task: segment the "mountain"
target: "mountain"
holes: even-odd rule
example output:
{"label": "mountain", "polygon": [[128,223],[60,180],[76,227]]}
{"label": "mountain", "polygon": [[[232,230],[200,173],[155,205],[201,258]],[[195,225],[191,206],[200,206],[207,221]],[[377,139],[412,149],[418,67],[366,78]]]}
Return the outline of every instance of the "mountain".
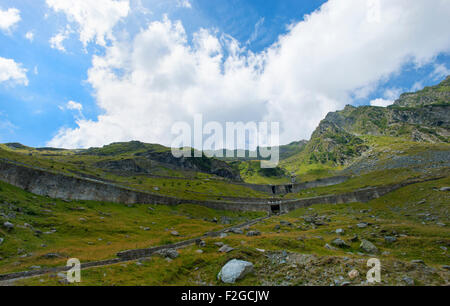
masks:
{"label": "mountain", "polygon": [[404,93],[392,106],[386,107],[363,106],[357,107],[347,105],[344,110],[330,113],[321,122],[302,151],[284,160],[282,166],[299,174],[304,174],[305,169],[315,168],[334,169],[346,168],[356,158],[375,147],[373,140],[388,137],[393,142],[416,142],[434,144],[450,144],[450,77],[447,77],[444,81],[435,86],[429,87],[415,93]]}

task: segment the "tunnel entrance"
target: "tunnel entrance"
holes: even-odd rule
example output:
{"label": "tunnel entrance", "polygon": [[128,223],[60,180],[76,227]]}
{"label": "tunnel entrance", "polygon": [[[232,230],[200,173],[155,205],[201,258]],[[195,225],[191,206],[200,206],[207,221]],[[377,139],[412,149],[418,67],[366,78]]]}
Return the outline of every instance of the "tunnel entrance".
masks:
{"label": "tunnel entrance", "polygon": [[280,205],[278,204],[276,205],[271,205],[271,213],[274,214],[280,214],[281,208],[280,210]]}

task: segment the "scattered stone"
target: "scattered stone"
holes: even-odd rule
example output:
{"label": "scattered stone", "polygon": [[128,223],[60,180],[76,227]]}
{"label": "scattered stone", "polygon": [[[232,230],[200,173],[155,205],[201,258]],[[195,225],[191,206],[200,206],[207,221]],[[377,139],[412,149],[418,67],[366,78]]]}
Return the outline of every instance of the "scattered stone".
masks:
{"label": "scattered stone", "polygon": [[165,249],[157,252],[155,253],[163,257],[171,259],[175,259],[175,258],[179,257],[179,254],[177,250],[173,249]]}
{"label": "scattered stone", "polygon": [[241,235],[244,234],[243,230],[238,228],[234,228],[230,230],[231,233],[232,231],[232,233]]}
{"label": "scattered stone", "polygon": [[144,232],[145,231],[149,231],[151,229],[148,227],[143,227]]}
{"label": "scattered stone", "polygon": [[293,224],[288,221],[282,220],[281,222],[280,220],[280,225],[285,226],[293,226],[291,225]]}
{"label": "scattered stone", "polygon": [[79,218],[79,221],[81,222],[85,222],[88,221],[84,218]]}
{"label": "scattered stone", "polygon": [[446,270],[450,270],[450,266],[448,265],[444,265],[443,264],[442,269]]}
{"label": "scattered stone", "polygon": [[416,204],[422,205],[420,204],[425,204],[426,202],[426,200],[424,199],[420,201]]}
{"label": "scattered stone", "polygon": [[324,247],[330,250],[337,250],[337,249],[333,247],[328,244],[324,244],[326,245]]}
{"label": "scattered stone", "polygon": [[59,255],[61,254],[55,253],[49,253],[44,255],[43,256],[43,257],[49,259],[61,258],[64,256]]}
{"label": "scattered stone", "polygon": [[331,243],[334,246],[341,248],[349,248],[350,246],[343,240],[339,238],[334,239]]}
{"label": "scattered stone", "polygon": [[254,267],[252,263],[245,261],[234,259],[226,264],[221,270],[218,275],[218,280],[228,284],[232,284],[239,280],[243,279],[247,275],[254,271]]}
{"label": "scattered stone", "polygon": [[228,253],[234,250],[235,249],[227,245],[223,245],[219,250],[219,252],[224,253]]}
{"label": "scattered stone", "polygon": [[34,270],[38,270],[41,269],[41,266],[31,266],[30,269]]}
{"label": "scattered stone", "polygon": [[224,238],[228,236],[226,233],[221,233],[219,236],[220,238]]}
{"label": "scattered stone", "polygon": [[276,226],[275,224],[274,230],[280,230],[281,228],[281,226],[277,224]]}
{"label": "scattered stone", "polygon": [[351,280],[353,280],[357,278],[357,276],[358,278],[360,274],[358,270],[353,270],[349,272],[348,275]]}
{"label": "scattered stone", "polygon": [[11,231],[14,227],[15,226],[11,223],[7,221],[5,222],[4,222],[3,226],[9,231]]}
{"label": "scattered stone", "polygon": [[265,253],[265,250],[263,249],[256,248],[256,251],[263,253]]}
{"label": "scattered stone", "polygon": [[220,242],[217,242],[213,244],[217,245],[216,246],[220,247],[224,246],[224,243]]}
{"label": "scattered stone", "polygon": [[359,240],[358,235],[356,235],[351,238],[350,239],[351,242],[357,242]]}
{"label": "scattered stone", "polygon": [[360,245],[360,248],[366,252],[370,254],[377,254],[379,252],[377,247],[374,244],[367,240],[363,239]]}
{"label": "scattered stone", "polygon": [[384,238],[386,243],[391,244],[391,243],[395,243],[397,240],[397,238],[393,236],[385,236]]}
{"label": "scattered stone", "polygon": [[196,253],[201,254],[205,253],[203,252],[205,251],[198,249],[200,250],[196,250]]}
{"label": "scattered stone", "polygon": [[1,238],[0,236],[0,245],[4,242],[4,238]]}
{"label": "scattered stone", "polygon": [[176,231],[172,231],[171,234],[173,236],[180,236],[180,234]]}
{"label": "scattered stone", "polygon": [[200,247],[205,247],[206,246],[206,242],[203,240],[198,240],[196,244]]}
{"label": "scattered stone", "polygon": [[154,187],[153,190],[156,191],[160,191],[160,188],[158,187]]}
{"label": "scattered stone", "polygon": [[341,235],[343,235],[345,233],[343,229],[339,228],[340,229],[336,229],[336,234]]}
{"label": "scattered stone", "polygon": [[415,283],[413,279],[409,277],[404,277],[402,280],[409,286],[414,286]]}
{"label": "scattered stone", "polygon": [[250,237],[259,236],[262,234],[258,231],[249,231],[248,233],[247,231],[247,236]]}
{"label": "scattered stone", "polygon": [[444,227],[446,226],[446,224],[438,222],[439,223],[436,223],[437,226]]}
{"label": "scattered stone", "polygon": [[422,260],[412,260],[411,263],[414,264],[420,264],[425,265],[425,262]]}
{"label": "scattered stone", "polygon": [[443,192],[448,191],[450,191],[450,187],[443,187],[439,189],[439,190]]}
{"label": "scattered stone", "polygon": [[368,223],[359,223],[358,222],[357,227],[362,229],[363,228],[367,228],[368,227]]}

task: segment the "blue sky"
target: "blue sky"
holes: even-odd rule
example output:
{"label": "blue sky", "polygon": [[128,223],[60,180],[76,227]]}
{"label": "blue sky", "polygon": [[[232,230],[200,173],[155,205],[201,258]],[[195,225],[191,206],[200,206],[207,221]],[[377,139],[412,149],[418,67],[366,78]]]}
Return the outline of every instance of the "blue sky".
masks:
{"label": "blue sky", "polygon": [[[0,23],[0,58],[11,60],[25,73],[27,82],[16,75],[0,82],[0,142],[19,142],[32,146],[90,147],[114,141],[137,140],[170,144],[169,123],[189,119],[193,113],[203,113],[206,118],[219,121],[278,120],[285,124],[282,142],[307,138],[326,112],[336,110],[348,103],[356,105],[392,103],[401,92],[419,89],[439,82],[447,75],[450,65],[448,31],[437,29],[446,28],[450,3],[443,1],[417,1],[417,14],[411,7],[411,14],[405,13],[405,25],[409,22],[417,27],[411,32],[406,28],[393,29],[387,13],[393,5],[404,6],[406,1],[394,0],[391,5],[381,0],[381,16],[379,28],[386,26],[386,42],[377,29],[367,28],[376,38],[362,46],[354,41],[358,30],[350,25],[338,29],[326,20],[349,7],[340,2],[284,0],[263,1],[257,0],[104,0],[96,2],[80,0],[85,6],[72,10],[69,0],[0,0],[0,11],[16,8],[21,20]],[[219,68],[221,72],[206,80],[203,74],[214,53],[221,54]],[[134,62],[144,64],[153,59],[146,59],[144,54],[153,54],[153,49],[168,53],[155,59],[158,63],[146,70],[132,67]],[[215,49],[207,57],[195,47],[195,40],[202,28],[209,32],[199,40]],[[120,63],[117,67],[110,59],[105,67],[93,63],[94,58],[111,59],[113,50],[120,53]],[[93,18],[97,11],[119,1],[124,5],[111,10],[103,19]],[[186,71],[180,72],[168,64],[164,68],[159,63],[167,58],[181,66],[186,65]],[[354,53],[355,67],[349,67],[346,82],[346,67],[335,54],[341,52],[344,64]],[[130,94],[111,98],[108,93],[121,86]],[[339,23],[344,25],[351,20],[362,22],[357,14],[359,5],[355,5],[355,13]],[[59,33],[68,34],[58,47],[50,41]],[[322,38],[330,33],[338,38],[327,48]],[[264,73],[251,62],[254,57],[262,62]],[[441,12],[423,9],[439,3]],[[370,46],[384,46],[377,53],[371,52]],[[155,85],[155,78],[165,80],[164,85]],[[234,64],[228,71],[225,65],[227,59]],[[182,47],[186,56],[174,55]],[[176,22],[179,21],[183,31],[177,33]],[[317,16],[305,20],[303,16],[313,13]],[[233,52],[233,40],[241,50]],[[81,107],[69,107],[69,101],[73,101]],[[105,76],[105,72],[115,73],[113,79]],[[141,49],[144,55],[138,58],[134,55]],[[398,39],[410,35],[409,42]],[[324,65],[325,61],[330,61],[328,72]],[[284,64],[291,58],[292,68]],[[268,90],[266,85],[279,83]],[[240,97],[233,97],[232,92],[240,93]],[[430,32],[434,43],[428,43]],[[320,74],[326,76],[322,85]],[[347,39],[349,44],[337,44]],[[299,112],[284,112],[291,108]],[[229,88],[222,93],[216,89]],[[164,41],[173,35],[173,41]],[[319,11],[324,2],[327,7]],[[422,41],[428,48],[420,47]],[[82,31],[88,36],[83,40]],[[303,124],[296,125],[304,117]],[[315,44],[315,35],[320,41]],[[141,79],[134,78],[143,73]]]}

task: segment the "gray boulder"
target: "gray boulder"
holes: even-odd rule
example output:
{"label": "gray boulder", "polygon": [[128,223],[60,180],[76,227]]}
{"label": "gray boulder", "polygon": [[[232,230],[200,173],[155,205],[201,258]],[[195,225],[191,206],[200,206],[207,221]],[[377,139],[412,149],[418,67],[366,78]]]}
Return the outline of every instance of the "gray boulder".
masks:
{"label": "gray boulder", "polygon": [[248,237],[260,236],[262,234],[258,231],[249,231],[247,234]]}
{"label": "gray boulder", "polygon": [[390,243],[389,244],[393,243],[397,241],[397,238],[392,236],[385,236],[384,238],[386,243]]}
{"label": "gray boulder", "polygon": [[239,280],[243,279],[247,275],[254,271],[254,267],[252,263],[245,261],[234,259],[226,264],[221,270],[218,275],[218,280],[228,284],[232,284]]}
{"label": "gray boulder", "polygon": [[219,250],[219,252],[224,253],[228,253],[234,250],[233,248],[227,245],[223,245]]}
{"label": "gray boulder", "polygon": [[359,247],[367,253],[372,254],[377,254],[379,251],[377,247],[372,243],[370,241],[366,240],[363,239]]}
{"label": "gray boulder", "polygon": [[11,223],[7,221],[2,225],[8,230],[8,231],[13,229],[14,227],[15,226]]}
{"label": "gray boulder", "polygon": [[331,243],[334,246],[341,248],[349,248],[350,246],[343,240],[339,238],[334,239]]}
{"label": "gray boulder", "polygon": [[157,252],[157,254],[163,257],[167,258],[174,259],[180,256],[177,250],[173,249],[165,249]]}

